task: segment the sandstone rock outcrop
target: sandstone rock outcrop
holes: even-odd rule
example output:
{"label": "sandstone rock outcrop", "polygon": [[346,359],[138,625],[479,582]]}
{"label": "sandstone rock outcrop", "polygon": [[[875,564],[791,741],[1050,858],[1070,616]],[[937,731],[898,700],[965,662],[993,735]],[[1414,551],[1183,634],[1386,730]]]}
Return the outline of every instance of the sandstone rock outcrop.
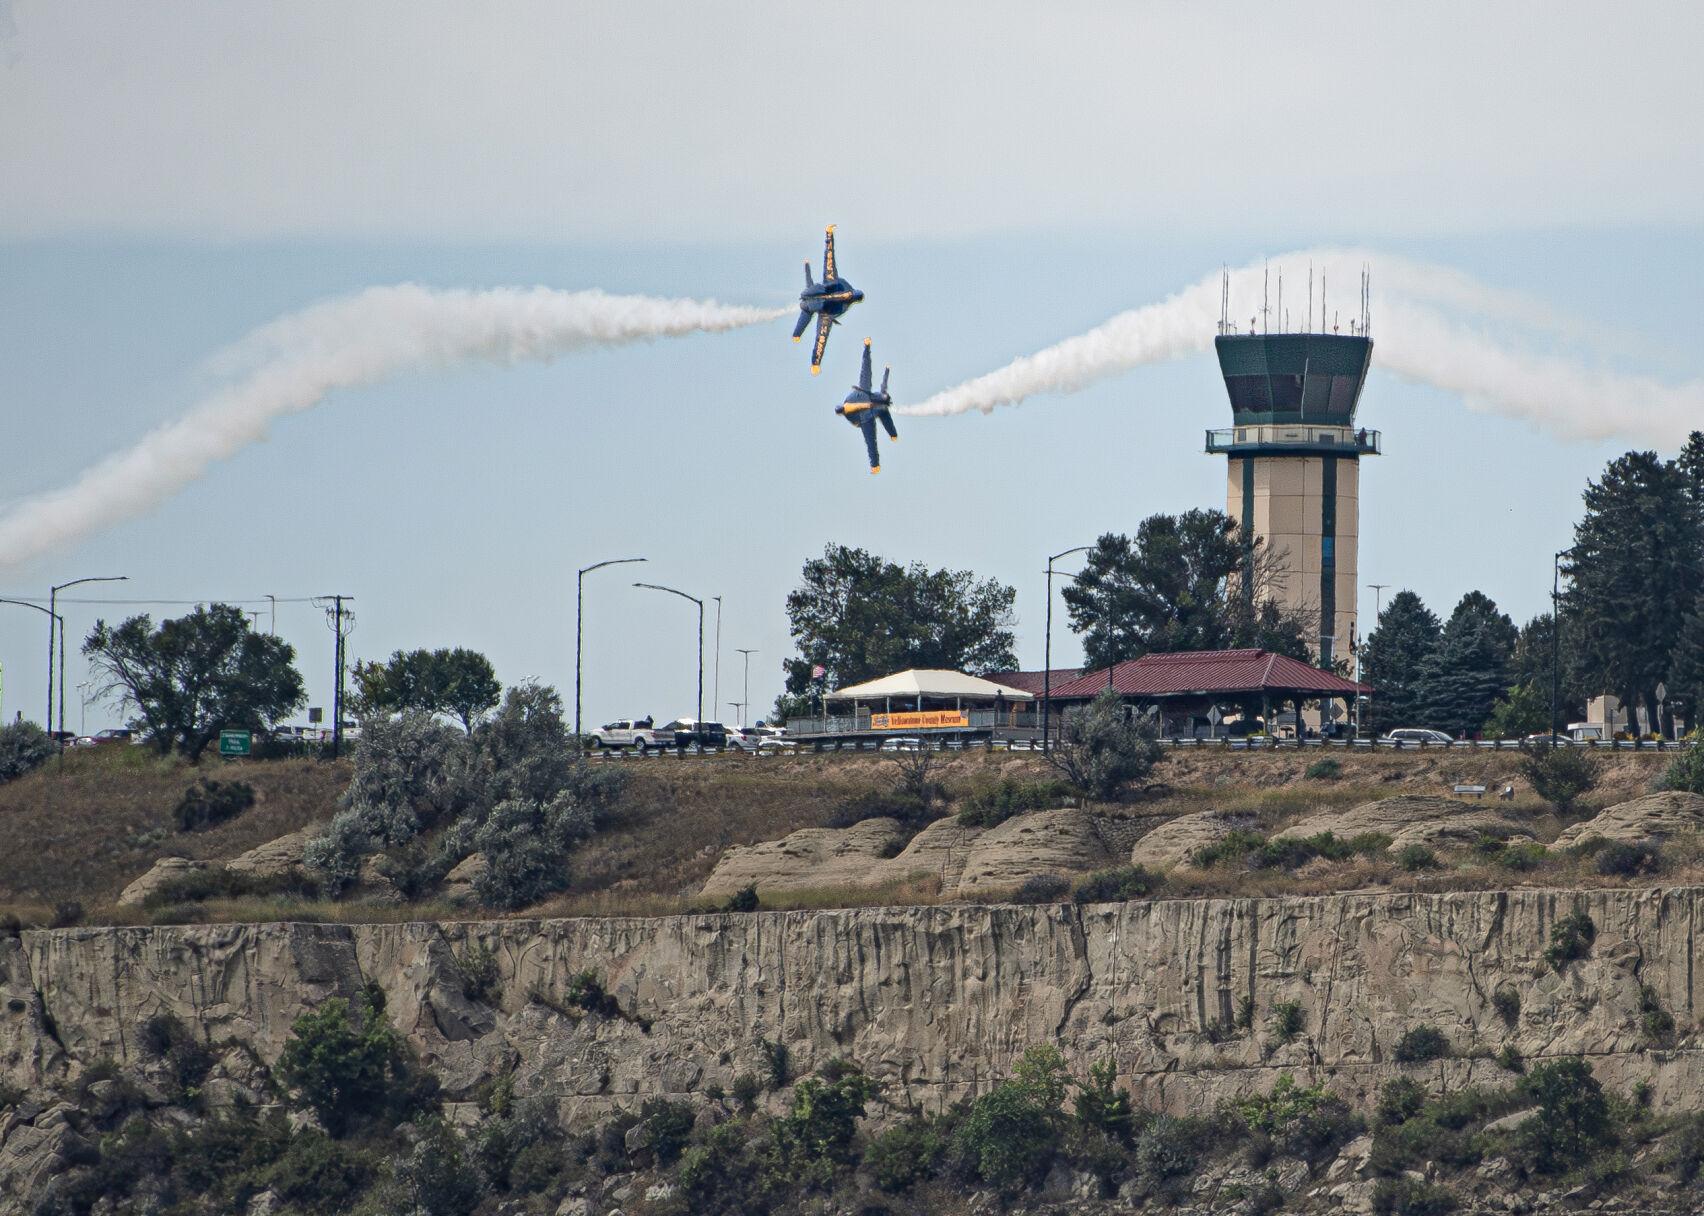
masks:
{"label": "sandstone rock outcrop", "polygon": [[[1156,901],[1108,905],[948,906],[480,923],[202,925],[29,931],[0,943],[7,997],[0,1005],[0,1081],[39,1093],[105,1056],[124,1063],[141,1058],[138,1028],[155,1013],[172,1012],[218,1053],[276,1063],[298,1014],[374,982],[384,991],[387,1015],[455,1100],[503,1070],[513,1070],[518,1094],[548,1097],[579,1127],[654,1095],[692,1093],[762,1069],[761,1039],[787,1044],[798,1075],[841,1055],[885,1082],[892,1106],[932,1109],[985,1090],[1032,1044],[1058,1044],[1077,1073],[1105,1057],[1145,1103],[1190,1111],[1268,1088],[1280,1069],[1368,1104],[1381,1083],[1402,1071],[1390,1056],[1402,1033],[1424,1023],[1442,1030],[1453,1051],[1419,1078],[1439,1087],[1506,1079],[1493,1057],[1508,1045],[1530,1060],[1583,1054],[1604,1083],[1624,1092],[1644,1080],[1659,1111],[1691,1105],[1704,1085],[1704,1054],[1690,1030],[1704,1013],[1704,995],[1693,983],[1704,944],[1704,889],[1641,888]],[[1553,923],[1577,909],[1598,929],[1590,954],[1558,971],[1542,959]],[[1642,1027],[1645,988],[1684,1028],[1674,1047],[1652,1052]],[[574,1009],[566,999],[575,975],[596,974],[620,1009],[609,1016]],[[457,960],[489,950],[497,975],[484,1000],[468,997]],[[1303,1033],[1282,1043],[1263,1029],[1274,1004],[1294,1001],[1302,1008]],[[1518,1024],[1506,1026],[1491,999],[1502,988],[1520,996]],[[1254,1030],[1227,1034],[1245,997],[1255,1009]]]}
{"label": "sandstone rock outcrop", "polygon": [[1497,804],[1473,803],[1429,795],[1406,795],[1362,804],[1348,810],[1324,812],[1304,818],[1275,834],[1278,839],[1306,837],[1329,831],[1343,839],[1366,833],[1379,833],[1391,837],[1393,850],[1417,844],[1437,847],[1472,845],[1483,833],[1503,838],[1518,834],[1530,834],[1530,825],[1499,809]]}
{"label": "sandstone rock outcrop", "polygon": [[1159,825],[1136,842],[1131,851],[1130,860],[1132,864],[1164,869],[1189,863],[1197,852],[1222,840],[1234,830],[1255,830],[1258,826],[1258,817],[1248,812],[1211,810],[1177,817]]}
{"label": "sandstone rock outcrop", "polygon": [[258,879],[294,878],[300,871],[307,842],[322,834],[325,824],[312,824],[299,830],[274,839],[253,848],[224,863],[227,869],[246,876]]}
{"label": "sandstone rock outcrop", "polygon": [[129,884],[121,893],[116,901],[119,906],[140,907],[165,888],[167,884],[208,869],[213,863],[173,856],[161,858],[144,874]]}
{"label": "sandstone rock outcrop", "polygon": [[1016,887],[1028,878],[1040,874],[1069,874],[1105,868],[1123,861],[1102,834],[1094,816],[1081,809],[1068,808],[1017,815],[984,832],[972,842],[956,892],[961,895]]}
{"label": "sandstone rock outcrop", "polygon": [[1648,795],[1609,807],[1592,818],[1571,826],[1560,834],[1554,847],[1568,847],[1593,837],[1611,841],[1634,843],[1652,840],[1660,841],[1680,835],[1704,833],[1704,796],[1687,792],[1668,791]]}

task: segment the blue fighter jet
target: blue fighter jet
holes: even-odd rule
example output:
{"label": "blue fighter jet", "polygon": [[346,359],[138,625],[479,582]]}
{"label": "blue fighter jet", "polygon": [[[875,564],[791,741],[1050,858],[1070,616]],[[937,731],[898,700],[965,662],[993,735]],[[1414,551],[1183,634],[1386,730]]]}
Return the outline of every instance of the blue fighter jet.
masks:
{"label": "blue fighter jet", "polygon": [[799,341],[814,314],[817,326],[811,365],[811,374],[818,375],[830,329],[852,305],[864,299],[864,293],[854,288],[837,274],[834,244],[834,224],[826,228],[823,281],[820,285],[813,280],[809,261],[805,263],[806,290],[800,295],[800,314],[792,335],[795,342]]}
{"label": "blue fighter jet", "polygon": [[880,461],[875,427],[879,420],[891,439],[897,441],[897,430],[890,414],[892,400],[888,390],[889,368],[885,367],[880,389],[872,390],[872,359],[870,338],[865,340],[862,365],[859,382],[841,405],[836,408],[836,413],[862,430],[867,446],[872,474],[880,473]]}

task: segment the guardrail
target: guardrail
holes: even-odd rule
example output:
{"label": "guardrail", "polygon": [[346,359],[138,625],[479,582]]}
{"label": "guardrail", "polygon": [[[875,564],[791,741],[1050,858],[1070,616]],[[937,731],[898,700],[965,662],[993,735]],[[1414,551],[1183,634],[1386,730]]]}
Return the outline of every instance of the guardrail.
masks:
{"label": "guardrail", "polygon": [[[761,759],[790,756],[851,752],[874,754],[924,750],[1022,752],[1043,751],[1040,739],[972,740],[920,737],[897,738],[873,736],[857,740],[792,741],[780,747],[753,752],[732,748],[647,749],[643,754],[629,749],[602,749],[587,754],[588,759],[604,762],[632,762],[651,759],[716,756]],[[1244,739],[1176,737],[1157,740],[1161,747],[1181,750],[1276,751],[1331,749],[1355,751],[1519,751],[1523,745],[1521,740],[1455,740],[1447,743],[1375,739]],[[1584,741],[1559,741],[1555,746],[1594,751],[1635,751],[1674,752],[1697,746],[1688,740],[1592,740]]]}

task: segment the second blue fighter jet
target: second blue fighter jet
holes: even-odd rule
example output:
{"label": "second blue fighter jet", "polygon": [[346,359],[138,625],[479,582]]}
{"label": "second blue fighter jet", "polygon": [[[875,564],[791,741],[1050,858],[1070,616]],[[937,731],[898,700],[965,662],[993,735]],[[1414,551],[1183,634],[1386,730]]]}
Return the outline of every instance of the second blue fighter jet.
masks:
{"label": "second blue fighter jet", "polygon": [[817,324],[811,367],[812,375],[819,373],[830,329],[852,305],[864,299],[864,293],[838,276],[834,243],[834,224],[826,228],[823,281],[820,285],[813,280],[809,261],[805,263],[806,288],[799,298],[800,313],[793,334],[794,341],[798,342],[814,316]]}
{"label": "second blue fighter jet", "polygon": [[859,382],[841,405],[836,408],[836,413],[862,430],[867,446],[872,474],[880,473],[880,460],[875,427],[879,421],[893,441],[898,439],[897,430],[890,414],[892,400],[888,390],[890,368],[885,367],[880,389],[872,389],[872,356],[870,339],[865,339],[862,366]]}

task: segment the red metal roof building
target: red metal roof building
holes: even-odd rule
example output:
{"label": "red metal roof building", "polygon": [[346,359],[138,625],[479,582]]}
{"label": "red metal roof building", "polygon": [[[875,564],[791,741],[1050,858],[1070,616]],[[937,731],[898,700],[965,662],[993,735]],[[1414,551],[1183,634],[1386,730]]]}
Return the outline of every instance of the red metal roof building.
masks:
{"label": "red metal roof building", "polygon": [[1164,718],[1187,717],[1191,722],[1181,733],[1196,733],[1195,719],[1217,705],[1236,702],[1268,719],[1272,707],[1311,701],[1327,702],[1340,699],[1350,706],[1357,695],[1371,694],[1372,688],[1288,657],[1259,649],[1157,653],[1085,673],[1066,684],[1055,683],[1050,696],[1056,714],[1069,705],[1090,701],[1110,685],[1126,701],[1158,705]]}
{"label": "red metal roof building", "polygon": [[[984,677],[994,682],[1029,692],[1038,697],[1043,694],[1048,672],[1038,671],[1012,671],[991,673]],[[1051,671],[1051,685],[1056,695],[1059,688],[1085,674],[1081,668],[1058,668]]]}

